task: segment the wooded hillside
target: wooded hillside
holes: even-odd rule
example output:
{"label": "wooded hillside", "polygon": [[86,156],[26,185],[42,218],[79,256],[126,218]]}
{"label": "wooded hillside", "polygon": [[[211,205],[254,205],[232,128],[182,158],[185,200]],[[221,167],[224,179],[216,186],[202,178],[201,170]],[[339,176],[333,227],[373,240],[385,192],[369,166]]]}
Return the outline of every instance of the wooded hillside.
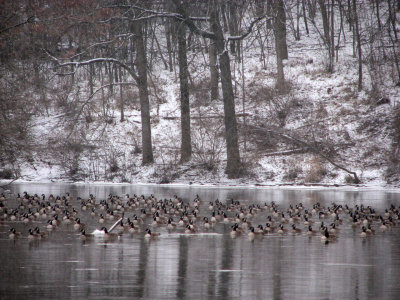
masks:
{"label": "wooded hillside", "polygon": [[323,183],[398,182],[400,171],[399,155],[400,115],[398,104],[400,97],[400,62],[399,25],[400,1],[321,0],[191,1],[187,0],[111,1],[76,0],[40,1],[0,1],[0,178],[135,182],[238,182],[267,183],[272,182]]}

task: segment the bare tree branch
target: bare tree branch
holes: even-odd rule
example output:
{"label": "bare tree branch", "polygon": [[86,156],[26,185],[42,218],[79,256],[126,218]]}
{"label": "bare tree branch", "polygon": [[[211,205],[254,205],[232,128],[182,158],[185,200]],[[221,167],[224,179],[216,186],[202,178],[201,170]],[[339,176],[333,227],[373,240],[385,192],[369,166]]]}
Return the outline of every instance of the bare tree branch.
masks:
{"label": "bare tree branch", "polygon": [[276,134],[288,140],[293,142],[298,145],[303,147],[304,148],[321,157],[337,168],[342,170],[354,176],[354,183],[358,184],[360,181],[358,177],[356,172],[350,170],[345,167],[338,164],[331,159],[321,151],[309,143],[305,141],[283,132],[281,130],[277,129],[274,130],[270,129],[261,128],[257,127],[253,127],[253,130],[258,131],[264,133],[271,133]]}
{"label": "bare tree branch", "polygon": [[30,22],[34,19],[34,16],[31,16],[25,21],[12,26],[5,28],[1,30],[0,29],[0,34],[1,34],[12,29],[22,26]]}
{"label": "bare tree branch", "polygon": [[73,61],[62,63],[60,63],[59,59],[51,55],[48,51],[44,50],[51,59],[57,63],[57,67],[74,66],[75,68],[79,68],[81,66],[98,63],[105,62],[115,63],[116,64],[127,70],[130,75],[137,81],[138,77],[133,70],[133,69],[126,64],[117,59],[113,58],[96,58],[84,61],[79,61],[75,62]]}
{"label": "bare tree branch", "polygon": [[81,55],[85,54],[88,50],[96,47],[110,44],[115,43],[118,39],[123,38],[128,38],[128,39],[135,36],[134,34],[129,33],[127,34],[122,34],[115,36],[115,38],[111,40],[103,41],[98,42],[90,45],[85,49],[79,53],[73,55],[73,56],[67,58],[63,58],[59,60],[71,60]]}
{"label": "bare tree branch", "polygon": [[[184,20],[183,16],[181,14],[170,12],[163,12],[152,10],[135,5],[113,5],[109,6],[105,6],[101,8],[115,8],[134,9],[142,11],[142,14],[152,14],[150,15],[132,19],[130,18],[120,18],[123,19],[133,21],[138,21],[145,20],[153,18],[162,17],[166,17]],[[188,16],[189,19],[195,21],[209,21],[209,17],[196,17]],[[107,20],[104,21],[108,21],[112,19],[111,18]]]}
{"label": "bare tree branch", "polygon": [[[239,36],[229,36],[228,35],[227,40],[231,41],[236,40],[241,40],[247,37],[252,31],[255,24],[261,20],[267,17],[263,16],[260,16],[252,21],[247,29],[247,31],[243,34]],[[273,18],[268,18],[271,19]]]}
{"label": "bare tree branch", "polygon": [[85,101],[81,106],[73,121],[74,121],[73,126],[70,132],[67,137],[68,138],[70,137],[73,132],[75,125],[79,119],[86,105],[92,100],[95,95],[96,94],[103,89],[111,86],[120,85],[136,85],[135,83],[131,82],[118,82],[116,83],[107,84],[102,86],[101,86],[92,93]]}
{"label": "bare tree branch", "polygon": [[173,0],[174,3],[180,16],[182,16],[181,20],[185,23],[192,32],[201,35],[202,37],[209,38],[214,40],[217,38],[215,34],[209,31],[203,30],[196,26],[196,25],[191,18],[187,15],[186,11],[182,6],[180,0]]}
{"label": "bare tree branch", "polygon": [[8,183],[3,185],[0,185],[0,188],[4,190],[10,189],[9,188],[13,182],[19,179],[19,177],[17,176]]}

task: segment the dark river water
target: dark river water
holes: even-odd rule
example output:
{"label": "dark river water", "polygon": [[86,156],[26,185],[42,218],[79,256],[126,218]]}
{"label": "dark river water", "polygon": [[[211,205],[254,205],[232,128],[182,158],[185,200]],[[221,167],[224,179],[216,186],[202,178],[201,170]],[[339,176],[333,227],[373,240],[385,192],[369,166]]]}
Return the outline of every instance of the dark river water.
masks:
{"label": "dark river water", "polygon": [[[74,230],[73,225],[60,225],[51,232],[46,230],[47,219],[52,219],[52,215],[25,223],[22,218],[12,220],[1,211],[0,232],[0,299],[134,299],[138,298],[151,299],[400,299],[400,225],[394,218],[389,229],[382,232],[378,218],[370,221],[371,229],[375,230],[375,234],[368,234],[366,238],[360,237],[361,225],[353,226],[348,213],[344,209],[345,205],[354,210],[356,206],[363,208],[370,206],[386,220],[389,215],[384,212],[393,204],[398,211],[400,204],[400,194],[394,191],[366,190],[311,189],[187,187],[151,185],[75,185],[54,183],[50,184],[13,184],[5,206],[9,210],[18,207],[17,193],[45,194],[46,200],[50,194],[63,196],[70,192],[69,208],[74,208],[89,233],[100,228],[98,211],[94,217],[88,211],[82,211],[78,197],[88,199],[90,193],[96,197],[96,203],[107,198],[109,194],[121,196],[126,203],[125,194],[149,197],[152,193],[158,200],[171,199],[176,195],[186,203],[192,204],[197,194],[201,200],[196,224],[199,228],[195,234],[184,234],[184,227],[170,230],[163,223],[153,227],[151,215],[143,217],[140,234],[124,233],[113,241],[105,241],[102,236],[82,242],[79,232]],[[314,222],[312,226],[319,233],[308,238],[303,220],[293,221],[301,232],[293,233],[257,235],[256,239],[248,238],[248,229],[243,230],[242,235],[232,239],[230,232],[236,214],[228,209],[230,199],[237,200],[245,208],[252,204],[258,204],[261,208],[274,202],[280,211],[286,212],[300,204],[311,212],[313,205],[320,203],[320,211],[325,211],[325,215],[313,214],[310,220]],[[342,221],[336,234],[337,239],[328,243],[321,242],[319,230],[322,221],[328,226],[334,219],[326,208],[342,205],[344,210],[337,213]],[[209,209],[209,202],[217,199],[226,206],[222,207],[233,220],[228,225],[219,220],[209,229],[203,226],[203,216],[211,217],[211,212],[217,208]],[[259,224],[264,226],[269,215],[273,216],[273,210],[265,208],[249,218],[255,227]],[[31,240],[27,238],[29,229],[37,227],[49,237]],[[10,240],[9,235],[11,226],[22,234],[22,238]],[[147,227],[161,235],[148,239],[143,236]],[[125,219],[141,212],[138,208],[124,212]],[[106,220],[105,226],[109,228],[116,220]],[[288,231],[291,227],[290,220],[283,225]],[[173,217],[175,223],[179,221],[178,214]],[[62,217],[63,211],[57,212]]]}

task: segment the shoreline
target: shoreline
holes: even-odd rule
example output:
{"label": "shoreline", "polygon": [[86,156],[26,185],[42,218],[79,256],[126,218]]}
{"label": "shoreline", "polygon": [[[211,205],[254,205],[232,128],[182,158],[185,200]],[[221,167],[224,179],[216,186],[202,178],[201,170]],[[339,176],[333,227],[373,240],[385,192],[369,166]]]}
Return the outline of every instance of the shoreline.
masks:
{"label": "shoreline", "polygon": [[32,180],[20,179],[14,180],[0,179],[0,189],[6,191],[8,186],[16,184],[32,184],[36,185],[41,184],[76,185],[88,185],[99,186],[103,185],[116,186],[129,186],[133,185],[146,186],[159,186],[183,188],[208,188],[237,189],[278,189],[315,190],[313,189],[339,190],[343,191],[348,190],[374,190],[400,192],[400,186],[376,184],[348,184],[326,183],[292,183],[288,182],[266,183],[245,183],[223,182],[210,183],[196,182],[180,182],[166,183],[144,182],[118,182],[96,181],[87,182],[81,181],[45,180]]}

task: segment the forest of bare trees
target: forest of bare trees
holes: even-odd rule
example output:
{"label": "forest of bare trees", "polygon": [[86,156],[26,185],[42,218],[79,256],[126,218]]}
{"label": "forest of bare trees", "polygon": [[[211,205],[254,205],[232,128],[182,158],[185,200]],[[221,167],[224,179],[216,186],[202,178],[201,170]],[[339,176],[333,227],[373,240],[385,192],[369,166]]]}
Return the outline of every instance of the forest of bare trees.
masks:
{"label": "forest of bare trees", "polygon": [[[305,117],[308,105],[294,98],[301,83],[293,83],[290,63],[305,55],[298,52],[301,47],[322,57],[323,76],[334,77],[347,57],[353,58],[357,77],[353,98],[364,91],[370,95],[367,107],[377,107],[381,101],[391,104],[390,113],[375,118],[385,122],[391,142],[385,152],[379,154],[385,165],[387,178],[400,174],[398,146],[400,132],[399,113],[393,99],[385,99],[385,91],[400,87],[400,61],[399,26],[400,0],[327,0],[284,0],[228,1],[151,0],[145,1],[121,0],[107,1],[81,0],[35,1],[0,1],[0,94],[0,169],[4,178],[21,176],[21,164],[59,166],[67,178],[98,180],[110,179],[113,172],[122,174],[120,180],[129,180],[128,175],[140,172],[141,168],[156,165],[161,181],[169,181],[186,170],[200,167],[212,174],[221,163],[228,178],[241,178],[254,175],[251,170],[263,156],[285,156],[308,154],[315,158],[310,164],[314,171],[327,164],[348,174],[351,182],[360,183],[359,167],[348,162],[357,160],[340,154],[355,143],[353,138],[328,139],[331,123],[314,125],[330,118],[317,114],[327,110],[322,104]],[[177,112],[173,115],[163,115],[163,108],[174,100],[167,97],[175,85],[179,86]],[[108,129],[118,124],[129,124],[128,135],[115,142],[116,134]],[[245,78],[250,73],[263,74],[274,82],[268,86]],[[288,126],[290,118],[296,115],[307,122],[298,127]],[[362,121],[360,126],[372,131],[382,128],[382,123],[370,124]],[[296,168],[288,165],[287,180],[296,179]],[[303,61],[304,67],[317,64],[314,54]],[[259,71],[250,70],[250,57],[258,61]],[[176,124],[160,128],[163,121]],[[123,153],[122,147],[130,149],[129,154]],[[334,87],[323,88],[329,94]],[[315,43],[308,44],[311,36]]]}

